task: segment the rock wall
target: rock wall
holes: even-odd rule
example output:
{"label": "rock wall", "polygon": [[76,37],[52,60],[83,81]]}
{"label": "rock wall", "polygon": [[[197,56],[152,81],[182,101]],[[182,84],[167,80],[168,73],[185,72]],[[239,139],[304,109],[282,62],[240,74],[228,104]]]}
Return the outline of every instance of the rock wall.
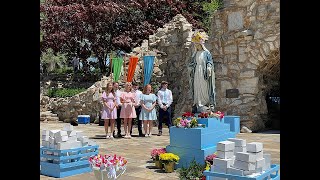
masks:
{"label": "rock wall", "polygon": [[[273,64],[279,72],[280,31],[280,0],[223,0],[224,8],[214,13],[212,20],[212,26],[210,34],[208,51],[212,52],[215,63],[216,75],[217,109],[221,109],[229,115],[241,115],[241,124],[246,126],[253,130],[259,130],[264,128],[264,116],[267,112],[267,107],[265,97],[268,88],[272,88],[270,84],[263,81],[263,76],[274,73],[279,73],[276,71],[270,71]],[[226,98],[226,89],[239,89],[239,98]]]}
{"label": "rock wall", "polygon": [[62,98],[49,98],[48,96],[44,96],[40,95],[40,108],[44,110],[50,110],[55,113],[58,117],[60,121],[69,122],[77,119],[78,115],[89,115],[92,122],[96,119],[100,112],[102,108],[101,96],[103,91],[101,87],[106,87],[107,82],[109,82],[111,78],[102,78],[101,81],[96,82],[89,88],[87,90],[72,97]]}

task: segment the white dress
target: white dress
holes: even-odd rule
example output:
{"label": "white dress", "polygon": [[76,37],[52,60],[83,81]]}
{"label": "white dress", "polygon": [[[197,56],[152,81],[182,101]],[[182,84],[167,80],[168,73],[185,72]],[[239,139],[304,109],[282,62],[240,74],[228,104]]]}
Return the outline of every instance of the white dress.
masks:
{"label": "white dress", "polygon": [[197,51],[196,56],[196,63],[197,63],[194,74],[194,104],[199,104],[197,105],[201,106],[209,104],[210,100],[209,99],[208,87],[208,83],[204,78],[204,74],[202,73],[207,71],[203,69],[206,67],[204,56],[204,51]]}

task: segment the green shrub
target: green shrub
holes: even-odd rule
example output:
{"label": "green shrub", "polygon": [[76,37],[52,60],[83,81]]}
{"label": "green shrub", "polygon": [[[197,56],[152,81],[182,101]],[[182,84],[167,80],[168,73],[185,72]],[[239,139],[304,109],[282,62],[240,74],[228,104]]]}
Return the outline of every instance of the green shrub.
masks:
{"label": "green shrub", "polygon": [[54,69],[53,72],[59,74],[68,74],[73,73],[73,69],[74,68],[65,66],[61,68]]}
{"label": "green shrub", "polygon": [[53,97],[61,97],[59,98],[71,97],[75,95],[85,91],[87,89],[83,88],[52,88],[54,89],[49,89],[47,95],[52,98]]}
{"label": "green shrub", "polygon": [[190,163],[189,167],[187,168],[183,167],[178,169],[177,171],[180,179],[190,180],[197,179],[201,179],[203,176],[203,172],[205,169],[206,165],[202,165],[196,162],[194,158]]}

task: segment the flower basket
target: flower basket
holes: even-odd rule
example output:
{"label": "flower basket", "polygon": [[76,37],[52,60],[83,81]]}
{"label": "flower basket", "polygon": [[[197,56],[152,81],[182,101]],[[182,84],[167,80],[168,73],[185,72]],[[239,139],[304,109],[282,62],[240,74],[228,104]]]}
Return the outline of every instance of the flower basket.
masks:
{"label": "flower basket", "polygon": [[166,164],[164,164],[164,168],[166,173],[170,173],[174,171],[175,163],[176,162],[170,162]]}
{"label": "flower basket", "polygon": [[126,168],[127,160],[122,157],[114,155],[113,156],[109,155],[99,155],[89,158],[90,166],[92,169],[97,180],[101,180],[114,179],[114,180],[120,177],[126,170]]}
{"label": "flower basket", "polygon": [[161,160],[155,160],[155,167],[159,169],[163,169],[163,164]]}
{"label": "flower basket", "polygon": [[172,153],[164,153],[160,155],[160,160],[163,162],[164,166],[165,172],[170,173],[174,171],[175,164],[179,161],[180,157]]}

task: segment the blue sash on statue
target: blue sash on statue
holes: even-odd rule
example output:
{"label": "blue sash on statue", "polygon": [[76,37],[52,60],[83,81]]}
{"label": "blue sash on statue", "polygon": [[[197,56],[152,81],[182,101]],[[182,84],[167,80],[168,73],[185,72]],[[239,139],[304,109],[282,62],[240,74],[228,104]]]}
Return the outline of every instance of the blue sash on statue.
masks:
{"label": "blue sash on statue", "polygon": [[144,65],[144,86],[147,86],[145,85],[150,84],[152,73],[153,73],[154,61],[155,56],[145,56],[143,57]]}

